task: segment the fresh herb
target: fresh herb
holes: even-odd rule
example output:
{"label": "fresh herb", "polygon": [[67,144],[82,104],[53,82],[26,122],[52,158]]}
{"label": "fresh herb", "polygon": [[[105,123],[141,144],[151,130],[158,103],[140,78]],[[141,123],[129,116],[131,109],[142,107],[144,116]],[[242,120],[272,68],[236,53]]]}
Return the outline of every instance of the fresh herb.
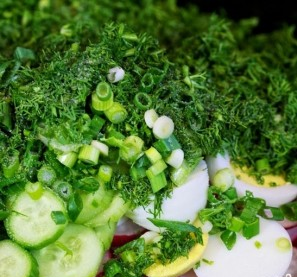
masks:
{"label": "fresh herb", "polygon": [[152,241],[147,241],[142,237],[132,241],[116,249],[115,252],[116,258],[109,260],[104,266],[104,271],[106,276],[115,276],[117,273],[120,276],[142,276],[145,269],[152,265],[154,263],[160,263],[165,265],[174,261],[182,256],[187,257],[191,249],[198,243],[203,244],[201,229],[187,223],[175,221],[160,220],[156,219],[150,219],[157,226],[165,229],[159,234],[157,238]]}
{"label": "fresh herb", "polygon": [[201,228],[198,228],[193,225],[183,222],[162,220],[158,219],[150,219],[151,222],[158,227],[166,229],[161,234],[161,239],[155,245],[160,249],[160,253],[156,257],[157,260],[163,264],[172,262],[178,258],[183,256],[187,257],[191,249],[192,249],[196,243],[203,244],[202,233]]}
{"label": "fresh herb", "polygon": [[121,276],[128,276],[139,277],[143,276],[143,270],[151,265],[154,261],[152,257],[151,247],[147,247],[143,238],[138,239],[130,242],[121,247],[120,247],[115,250],[115,254],[118,255],[118,258],[109,260],[104,266],[104,272],[106,277]]}
{"label": "fresh herb", "polygon": [[260,232],[259,220],[259,216],[272,220],[284,220],[284,214],[281,208],[272,207],[268,207],[263,199],[254,197],[251,192],[246,192],[246,195],[242,197],[238,197],[235,189],[232,187],[223,192],[218,188],[214,186],[210,186],[208,193],[208,201],[206,207],[199,211],[198,216],[202,223],[209,222],[213,225],[210,234],[220,234],[221,239],[230,251],[236,242],[237,233],[241,233],[244,237],[248,239],[256,235]]}

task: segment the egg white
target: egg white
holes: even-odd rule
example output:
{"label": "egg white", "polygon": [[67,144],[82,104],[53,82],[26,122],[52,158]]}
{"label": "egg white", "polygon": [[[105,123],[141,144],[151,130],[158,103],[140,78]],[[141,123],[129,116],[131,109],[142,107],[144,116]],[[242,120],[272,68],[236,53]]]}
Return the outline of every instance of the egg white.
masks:
{"label": "egg white", "polygon": [[[297,185],[289,183],[284,184],[279,186],[275,186],[271,187],[252,184],[240,179],[233,173],[235,178],[234,186],[236,189],[239,196],[243,196],[246,194],[246,190],[252,192],[255,197],[263,198],[268,206],[278,207],[283,204],[287,203],[293,200],[297,197]],[[229,168],[233,172],[233,168],[231,164],[230,158],[228,154],[223,155],[219,154],[216,157],[208,156],[206,159],[210,179],[210,183],[218,170],[225,168]]]}
{"label": "egg white", "polygon": [[[164,220],[189,221],[191,224],[196,219],[199,211],[206,206],[207,200],[207,192],[209,185],[209,178],[207,168],[205,161],[201,161],[195,170],[191,174],[186,182],[180,186],[174,188],[172,193],[169,198],[164,199],[161,208],[161,214],[159,218]],[[160,231],[160,229],[150,222],[148,219],[154,217],[150,211],[154,211],[153,201],[151,204],[145,207],[138,207],[133,210],[129,210],[126,214],[126,216],[132,219],[137,224],[151,231]],[[154,197],[152,194],[152,200]]]}
{"label": "egg white", "polygon": [[[237,240],[234,246],[231,250],[228,250],[221,240],[219,235],[210,235],[206,249],[202,255],[199,268],[193,268],[197,276],[202,277],[213,277],[217,276],[224,277],[252,277],[262,277],[283,276],[287,271],[291,261],[293,250],[289,236],[287,232],[279,223],[260,218],[260,234],[248,240],[240,234],[237,234]],[[278,239],[285,241],[285,245],[290,247],[279,248],[278,244]]]}

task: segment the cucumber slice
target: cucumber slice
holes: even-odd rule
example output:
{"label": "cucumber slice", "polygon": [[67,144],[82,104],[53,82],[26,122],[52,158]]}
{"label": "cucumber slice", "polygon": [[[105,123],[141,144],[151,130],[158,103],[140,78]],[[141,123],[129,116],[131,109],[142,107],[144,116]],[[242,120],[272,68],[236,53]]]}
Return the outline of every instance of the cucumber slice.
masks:
{"label": "cucumber slice", "polygon": [[104,187],[104,185],[100,185],[99,189],[97,191],[90,193],[81,192],[80,194],[83,204],[83,208],[75,221],[76,223],[81,224],[82,224],[88,221],[93,218],[98,214],[100,213],[108,207],[113,197],[114,193],[113,191],[107,191]]}
{"label": "cucumber slice", "polygon": [[119,194],[116,194],[113,198],[109,206],[102,212],[98,214],[93,218],[87,222],[86,221],[85,225],[93,228],[107,224],[116,222],[128,211],[129,207],[129,203],[125,202]]}
{"label": "cucumber slice", "polygon": [[117,223],[113,222],[108,222],[110,223],[101,226],[95,227],[94,230],[98,238],[102,243],[105,251],[106,251],[110,248],[115,232],[117,225]]}
{"label": "cucumber slice", "polygon": [[104,248],[102,244],[98,239],[94,230],[83,225],[73,223],[69,223],[61,237],[55,242],[39,250],[31,251],[39,264],[40,277],[95,277],[98,270],[104,254]]}
{"label": "cucumber slice", "polygon": [[64,231],[66,224],[56,224],[52,217],[52,212],[56,211],[60,211],[66,215],[66,209],[63,201],[52,191],[48,189],[44,189],[41,197],[36,200],[32,199],[26,191],[22,191],[15,199],[11,206],[12,213],[5,219],[5,227],[10,238],[26,248],[41,248],[57,239]]}
{"label": "cucumber slice", "polygon": [[7,277],[38,277],[39,275],[38,266],[36,261],[34,257],[26,250],[16,243],[8,239],[0,241],[0,276]]}

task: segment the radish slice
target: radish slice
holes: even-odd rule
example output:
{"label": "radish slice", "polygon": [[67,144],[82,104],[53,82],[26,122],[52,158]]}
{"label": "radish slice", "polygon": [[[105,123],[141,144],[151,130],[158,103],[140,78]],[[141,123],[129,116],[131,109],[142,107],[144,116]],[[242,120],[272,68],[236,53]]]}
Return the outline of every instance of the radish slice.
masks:
{"label": "radish slice", "polygon": [[287,231],[291,239],[292,243],[296,248],[297,246],[297,226],[287,229]]}
{"label": "radish slice", "polygon": [[104,256],[101,264],[97,274],[96,277],[100,277],[104,276],[103,268],[105,263],[109,260],[113,258],[113,255],[111,251],[110,250],[106,251],[106,252]]}
{"label": "radish slice", "polygon": [[295,226],[297,226],[297,221],[292,221],[285,219],[286,220],[280,221],[280,222],[283,227],[287,229],[291,228]]}
{"label": "radish slice", "polygon": [[[207,200],[207,192],[209,184],[209,180],[207,168],[205,161],[201,161],[200,163],[185,183],[173,189],[173,192],[171,196],[163,200],[161,208],[162,212],[159,219],[174,220],[193,223],[197,216],[198,211],[205,207]],[[153,203],[145,207],[138,207],[134,210],[130,210],[125,214],[139,225],[149,230],[160,232],[160,228],[155,226],[148,218],[154,217],[150,211],[154,210]],[[154,197],[152,194],[152,201]]]}
{"label": "radish slice", "polygon": [[279,223],[260,218],[260,234],[248,240],[238,233],[237,240],[234,246],[231,250],[228,250],[221,240],[219,235],[213,235],[209,237],[209,241],[206,249],[202,256],[200,266],[194,270],[197,276],[202,277],[212,277],[216,276],[225,277],[261,277],[282,276],[289,271],[287,271],[291,261],[293,251],[290,238],[287,232]]}
{"label": "radish slice", "polygon": [[124,217],[124,218],[120,220],[117,226],[117,228],[111,244],[112,247],[118,247],[123,245],[128,242],[137,238],[145,232],[144,228],[136,224],[130,219],[126,217]]}

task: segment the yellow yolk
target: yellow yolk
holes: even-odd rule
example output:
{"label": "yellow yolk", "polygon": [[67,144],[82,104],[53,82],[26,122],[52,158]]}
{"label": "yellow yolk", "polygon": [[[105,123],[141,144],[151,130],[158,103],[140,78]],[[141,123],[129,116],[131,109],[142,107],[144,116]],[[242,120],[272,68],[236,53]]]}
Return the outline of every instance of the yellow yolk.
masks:
{"label": "yellow yolk", "polygon": [[195,266],[195,265],[200,259],[206,247],[208,239],[208,234],[203,234],[203,240],[204,244],[203,245],[199,244],[196,244],[189,253],[188,257],[180,257],[171,263],[170,264],[164,265],[160,263],[155,263],[145,270],[145,274],[150,277],[174,277],[179,276],[185,273]]}
{"label": "yellow yolk", "polygon": [[264,175],[263,176],[264,183],[259,184],[255,177],[248,175],[248,170],[247,168],[243,168],[243,169],[233,164],[232,163],[231,167],[236,178],[248,184],[258,186],[265,187],[280,186],[284,185],[288,183],[282,175],[274,175],[270,174]]}
{"label": "yellow yolk", "polygon": [[[144,272],[146,276],[151,277],[175,277],[180,276],[188,271],[194,267],[200,259],[206,248],[208,241],[209,236],[207,233],[203,233],[202,236],[203,241],[203,245],[201,244],[196,244],[190,251],[187,257],[183,256],[178,258],[171,263],[164,265],[158,262],[156,262],[149,267]],[[200,223],[197,219],[194,223],[195,227],[200,227]]]}

